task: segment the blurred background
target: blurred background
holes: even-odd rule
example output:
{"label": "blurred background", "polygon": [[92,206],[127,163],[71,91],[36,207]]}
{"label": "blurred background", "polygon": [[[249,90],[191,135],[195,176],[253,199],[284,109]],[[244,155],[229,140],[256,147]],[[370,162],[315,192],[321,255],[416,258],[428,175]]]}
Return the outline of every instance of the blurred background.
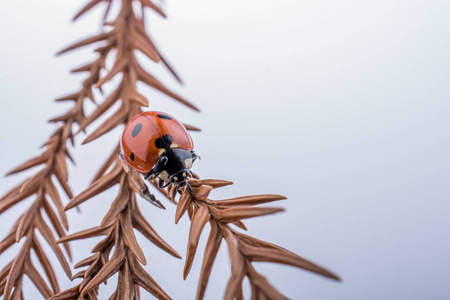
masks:
{"label": "blurred background", "polygon": [[[147,26],[156,43],[182,77],[186,85],[179,86],[164,68],[147,61],[145,67],[165,84],[200,107],[200,115],[143,86],[141,90],[150,100],[150,110],[166,111],[184,122],[200,127],[204,131],[193,134],[197,152],[202,158],[193,169],[203,177],[233,180],[235,184],[211,194],[214,199],[259,193],[285,194],[289,199],[271,205],[284,207],[287,212],[246,221],[250,234],[285,247],[339,274],[344,280],[338,283],[292,267],[262,263],[255,265],[279,290],[292,299],[449,299],[448,270],[450,266],[450,241],[448,232],[450,224],[450,103],[447,98],[450,93],[450,2],[442,0],[378,1],[327,0],[309,1],[168,0],[160,3],[168,15],[167,21],[150,12]],[[55,104],[52,99],[77,91],[84,75],[70,75],[69,71],[93,58],[92,46],[57,58],[53,55],[68,44],[99,32],[103,6],[73,24],[69,22],[86,0],[48,1],[9,1],[0,12],[0,102],[0,173],[4,174],[22,162],[40,153],[39,147],[56,128],[45,121],[69,109],[71,104]],[[148,261],[147,270],[174,299],[194,299],[206,235],[205,231],[190,275],[186,281],[181,280],[184,261],[175,259],[139,236]],[[85,189],[121,133],[119,129],[96,141],[80,147],[83,136],[79,136],[73,154],[78,166],[70,168],[70,184],[76,194]],[[187,216],[174,225],[175,206],[163,200],[167,210],[160,210],[140,199],[140,207],[157,232],[184,257],[189,227]],[[81,205],[81,214],[74,210],[69,211],[70,233],[96,226],[114,198],[116,190],[112,189]],[[230,273],[228,251],[222,246],[212,272],[205,299],[221,299]],[[0,216],[1,239],[29,202],[25,201]],[[88,256],[97,239],[72,242],[75,263]],[[25,172],[8,178],[0,177],[0,193],[4,193],[30,174]],[[72,286],[57,262],[53,261],[62,289]],[[25,282],[27,299],[36,299],[37,290],[27,278]],[[101,289],[102,300],[108,298],[115,283],[110,283]],[[15,253],[8,251],[0,260],[2,268]],[[91,131],[101,124],[100,120],[90,127]],[[143,300],[152,297],[143,293]]]}

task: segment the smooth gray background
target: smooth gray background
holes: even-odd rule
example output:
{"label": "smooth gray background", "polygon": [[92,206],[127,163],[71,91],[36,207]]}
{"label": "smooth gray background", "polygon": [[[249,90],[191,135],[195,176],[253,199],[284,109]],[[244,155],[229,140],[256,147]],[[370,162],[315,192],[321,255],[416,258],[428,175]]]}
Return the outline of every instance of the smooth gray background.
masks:
{"label": "smooth gray background", "polygon": [[[187,83],[180,87],[163,68],[147,61],[145,67],[168,85],[197,104],[202,110],[201,115],[188,110],[166,97],[147,88],[140,89],[151,101],[150,109],[167,111],[185,122],[201,127],[204,132],[193,134],[197,152],[203,157],[194,169],[204,177],[231,179],[236,185],[215,192],[214,198],[260,193],[280,193],[290,198],[277,204],[287,209],[285,213],[247,221],[250,234],[281,245],[338,273],[344,281],[337,283],[295,268],[258,263],[257,268],[279,289],[293,299],[449,299],[448,271],[450,264],[449,218],[450,108],[450,42],[450,2],[445,0],[374,1],[328,0],[239,1],[171,0],[164,4],[168,21],[151,14],[149,29],[154,39]],[[68,71],[93,58],[91,47],[56,59],[53,53],[74,41],[98,32],[101,8],[73,25],[68,21],[86,1],[4,1],[0,14],[0,85],[1,95],[0,142],[0,172],[5,173],[19,163],[40,153],[38,149],[55,127],[45,121],[67,110],[71,105],[55,104],[51,100],[77,90],[84,75],[69,75]],[[198,254],[188,280],[182,281],[183,261],[174,259],[139,236],[149,262],[146,269],[174,299],[194,299],[201,262]],[[70,168],[70,183],[76,194],[84,189],[120,134],[120,129],[86,146],[78,146],[83,137],[79,136],[73,153],[78,165]],[[186,217],[174,225],[175,208],[166,201],[167,211],[161,211],[140,200],[140,207],[157,231],[184,257],[189,223]],[[112,190],[82,205],[82,214],[69,211],[70,233],[97,225],[115,196]],[[222,248],[214,267],[206,299],[221,299],[229,274],[227,249]],[[24,202],[0,217],[2,237],[29,202]],[[74,263],[86,257],[98,239],[73,242]],[[0,191],[3,193],[33,172],[0,179]],[[26,280],[26,293],[31,300],[38,291]],[[114,283],[110,283],[100,291],[104,300],[111,294]],[[71,286],[56,262],[63,289]],[[0,261],[2,267],[14,255],[10,250]]]}

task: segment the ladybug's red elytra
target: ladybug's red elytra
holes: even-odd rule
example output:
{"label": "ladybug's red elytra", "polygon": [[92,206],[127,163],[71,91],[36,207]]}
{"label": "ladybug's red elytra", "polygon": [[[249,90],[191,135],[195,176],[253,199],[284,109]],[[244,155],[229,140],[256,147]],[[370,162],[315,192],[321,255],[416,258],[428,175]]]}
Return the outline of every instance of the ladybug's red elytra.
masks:
{"label": "ladybug's red elytra", "polygon": [[122,135],[121,144],[121,157],[132,167],[142,173],[146,173],[145,178],[155,175],[159,178],[158,186],[163,188],[174,182],[179,187],[187,185],[187,179],[192,176],[191,169],[193,163],[198,156],[193,151],[194,145],[191,137],[183,125],[174,118],[166,113],[153,111],[142,113],[133,118],[126,126]]}

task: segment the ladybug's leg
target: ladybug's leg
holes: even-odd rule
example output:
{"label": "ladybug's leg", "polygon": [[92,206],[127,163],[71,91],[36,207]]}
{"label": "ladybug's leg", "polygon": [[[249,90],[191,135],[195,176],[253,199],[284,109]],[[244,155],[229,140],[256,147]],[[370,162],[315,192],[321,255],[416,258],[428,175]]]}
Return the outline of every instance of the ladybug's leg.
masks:
{"label": "ladybug's leg", "polygon": [[170,185],[171,184],[170,181],[166,183],[162,180],[160,178],[158,182],[158,187],[161,189],[166,187]]}
{"label": "ladybug's leg", "polygon": [[153,169],[149,171],[144,177],[145,181],[146,180],[151,176],[154,174],[155,174]]}
{"label": "ladybug's leg", "polygon": [[153,194],[151,194],[147,186],[145,186],[141,191],[141,197],[148,201],[149,202],[153,205],[159,208],[164,209],[166,208],[161,204],[162,203],[158,200],[157,200]]}
{"label": "ladybug's leg", "polygon": [[158,179],[158,186],[160,189],[164,188],[163,185],[164,185],[164,181],[163,181],[160,179]]}
{"label": "ladybug's leg", "polygon": [[[187,187],[190,192],[192,192],[192,189],[190,185],[188,184],[186,184]],[[181,193],[181,191],[180,186],[177,186],[177,191],[180,195]]]}

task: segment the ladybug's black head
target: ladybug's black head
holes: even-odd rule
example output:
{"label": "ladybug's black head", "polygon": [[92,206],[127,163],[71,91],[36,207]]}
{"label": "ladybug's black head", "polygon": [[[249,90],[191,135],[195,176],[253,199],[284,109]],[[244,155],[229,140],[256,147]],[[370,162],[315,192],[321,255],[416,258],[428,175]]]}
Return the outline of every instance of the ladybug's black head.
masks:
{"label": "ladybug's black head", "polygon": [[[146,178],[152,175],[156,175],[160,180],[160,187],[164,187],[169,184],[174,183],[181,187],[187,185],[187,179],[191,177],[191,173],[190,169],[194,160],[198,157],[191,151],[176,148],[166,150],[160,157],[155,165],[152,169],[146,176]],[[165,181],[168,184],[164,184]]]}

